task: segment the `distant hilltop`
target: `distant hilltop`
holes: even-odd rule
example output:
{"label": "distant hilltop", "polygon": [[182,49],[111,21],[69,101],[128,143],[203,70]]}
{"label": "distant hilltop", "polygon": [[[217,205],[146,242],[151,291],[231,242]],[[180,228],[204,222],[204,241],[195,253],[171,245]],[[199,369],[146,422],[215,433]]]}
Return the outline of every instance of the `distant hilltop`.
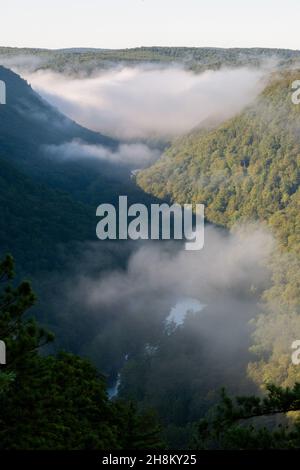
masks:
{"label": "distant hilltop", "polygon": [[170,47],[154,46],[150,47],[126,48],[122,49],[88,48],[67,48],[52,50],[48,49],[28,48],[0,47],[0,64],[20,68],[25,66],[31,70],[48,69],[58,72],[66,72],[74,74],[83,72],[88,74],[98,69],[109,68],[113,64],[135,65],[147,63],[162,65],[177,64],[196,72],[201,72],[208,69],[217,70],[223,67],[257,66],[268,61],[273,61],[277,67],[288,67],[300,63],[300,51],[287,49],[251,48],[234,48],[200,47]]}

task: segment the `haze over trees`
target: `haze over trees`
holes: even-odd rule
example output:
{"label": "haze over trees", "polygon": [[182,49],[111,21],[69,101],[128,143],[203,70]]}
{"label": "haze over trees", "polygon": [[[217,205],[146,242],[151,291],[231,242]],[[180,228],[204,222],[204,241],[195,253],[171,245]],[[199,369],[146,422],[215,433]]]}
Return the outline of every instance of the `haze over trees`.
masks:
{"label": "haze over trees", "polygon": [[[155,409],[163,426],[164,445],[174,448],[257,448],[300,447],[297,414],[285,414],[299,409],[300,369],[291,362],[291,345],[300,330],[299,226],[300,108],[291,102],[291,84],[300,74],[296,67],[300,52],[283,50],[228,50],[204,48],[144,48],[116,51],[55,51],[0,48],[0,59],[5,65],[17,64],[21,56],[32,70],[51,70],[74,76],[117,65],[154,64],[179,64],[196,72],[224,67],[258,66],[262,61],[276,57],[278,67],[257,99],[236,116],[221,123],[211,122],[173,140],[158,161],[132,178],[130,166],[92,159],[86,154],[76,160],[60,159],[44,152],[46,145],[60,147],[75,140],[91,145],[100,145],[113,153],[121,142],[79,126],[44,101],[16,74],[0,66],[0,78],[7,82],[8,104],[0,109],[0,248],[2,253],[10,252],[15,256],[20,274],[14,287],[5,287],[12,276],[13,262],[9,256],[0,265],[5,288],[0,300],[0,339],[7,341],[10,366],[0,371],[0,440],[2,448],[94,448],[153,448],[163,445],[156,418],[149,409]],[[217,253],[231,243],[238,228],[258,226],[273,236],[274,244],[267,266],[244,269],[246,248],[241,241],[238,268],[245,283],[229,282],[225,262],[221,269],[216,260],[208,258],[227,279],[207,295],[210,301],[200,312],[189,312],[181,325],[164,322],[169,313],[170,299],[162,295],[162,288],[170,289],[177,280],[173,273],[187,277],[181,283],[208,282],[202,270],[186,275],[187,266],[176,259],[180,245],[159,251],[140,251],[130,244],[95,245],[96,207],[102,202],[116,203],[120,194],[127,194],[130,202],[174,201],[205,204],[207,221],[212,224],[223,241],[209,249]],[[119,376],[118,400],[108,400],[106,380],[85,357],[91,357],[113,386]],[[35,297],[29,284],[19,281],[25,276],[31,278],[40,300],[34,307]],[[217,409],[220,388],[224,386],[226,390]],[[229,250],[227,258],[232,256],[235,270],[235,252]],[[28,320],[27,309],[39,322]],[[245,396],[234,401],[227,394]],[[40,344],[45,343],[45,355],[40,354]],[[48,328],[55,332],[56,341],[48,334]],[[25,417],[19,422],[20,409]],[[155,261],[161,272],[155,273]],[[140,287],[146,283],[147,293]],[[164,265],[157,263],[160,255]]]}
{"label": "haze over trees", "polygon": [[247,222],[267,224],[276,239],[277,246],[269,262],[272,275],[272,284],[260,296],[260,312],[252,323],[253,327],[251,351],[253,356],[248,365],[248,376],[263,390],[270,381],[282,387],[291,386],[300,379],[299,368],[291,362],[291,346],[300,330],[300,260],[299,256],[300,238],[299,216],[300,202],[300,163],[299,116],[300,109],[291,102],[291,84],[299,75],[299,71],[274,73],[263,92],[255,102],[239,115],[211,131],[194,131],[189,135],[177,140],[155,165],[138,174],[137,181],[144,190],[158,197],[181,203],[187,202],[204,203],[206,207],[206,216],[209,221],[228,228]]}
{"label": "haze over trees", "polygon": [[41,347],[54,339],[53,335],[39,326],[34,319],[28,317],[27,312],[35,303],[36,298],[29,283],[25,280],[15,287],[12,283],[14,275],[14,262],[11,256],[7,256],[0,262],[0,276],[2,287],[0,294],[0,336],[7,346],[7,366],[0,371],[0,449],[49,449],[53,450],[90,449],[124,449],[159,448],[162,444],[159,425],[154,414],[148,410],[140,414],[133,403],[121,401],[109,401],[104,378],[89,361],[67,352],[61,352],[55,356],[42,356],[39,351]]}

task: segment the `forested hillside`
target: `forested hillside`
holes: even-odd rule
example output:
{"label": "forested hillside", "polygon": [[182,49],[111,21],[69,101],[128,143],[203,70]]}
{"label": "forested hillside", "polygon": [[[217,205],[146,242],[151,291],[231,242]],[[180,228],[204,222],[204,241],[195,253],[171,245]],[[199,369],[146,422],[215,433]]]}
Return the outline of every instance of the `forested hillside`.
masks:
{"label": "forested hillside", "polygon": [[299,50],[256,48],[233,48],[229,49],[208,47],[143,47],[119,50],[79,48],[55,50],[0,47],[0,60],[9,65],[20,63],[33,70],[51,69],[60,72],[65,72],[71,74],[83,73],[88,74],[95,70],[103,68],[109,68],[115,65],[121,64],[129,66],[146,63],[151,64],[181,64],[185,67],[198,72],[210,69],[216,70],[224,67],[257,66],[267,60],[275,61],[281,66],[296,63],[300,57]]}
{"label": "forested hillside", "polygon": [[[2,253],[13,252],[26,274],[48,270],[51,263],[51,269],[58,269],[60,265],[60,259],[56,255],[53,259],[53,253],[57,253],[58,247],[73,240],[83,240],[92,239],[94,235],[94,228],[91,223],[94,213],[93,207],[74,201],[68,193],[50,188],[45,185],[34,181],[22,172],[16,169],[14,165],[4,158],[0,158],[0,206],[1,210],[0,229],[0,244]],[[74,220],[76,220],[76,230],[74,230]]]}
{"label": "forested hillside", "polygon": [[[76,124],[46,102],[19,76],[6,68],[0,66],[0,80],[5,81],[7,92],[7,104],[0,107],[0,207],[2,215],[0,236],[2,253],[9,252],[14,254],[20,270],[28,275],[51,269],[61,268],[61,258],[52,257],[73,241],[94,240],[96,223],[95,216],[96,207],[102,202],[117,202],[119,194],[127,194],[130,200],[147,200],[142,190],[136,187],[130,176],[130,169],[125,166],[118,168],[109,162],[93,160],[83,153],[80,159],[64,159],[62,154],[53,157],[44,150],[51,146],[55,147],[75,141],[79,141],[89,145],[99,145],[112,151],[117,148],[119,142]],[[67,249],[72,250],[71,244]]]}
{"label": "forested hillside", "polygon": [[300,237],[300,136],[300,107],[292,103],[292,82],[299,78],[300,71],[273,74],[263,92],[255,102],[239,115],[215,129],[205,132],[196,130],[189,135],[177,140],[156,164],[138,174],[137,181],[144,190],[159,197],[182,203],[194,202],[205,203],[207,219],[216,224],[230,228],[240,223],[248,221],[258,221],[269,226],[278,244],[270,263],[272,271],[272,287],[263,293],[261,315],[253,321],[253,345],[251,350],[257,357],[247,366],[250,377],[261,386],[272,380],[279,385],[292,385],[299,377],[299,369],[291,363],[291,343],[300,336],[300,261],[299,257]]}
{"label": "forested hillside", "polygon": [[[126,404],[133,399],[141,409],[154,408],[160,416],[168,445],[178,448],[190,446],[195,424],[218,400],[220,387],[225,386],[230,393],[254,394],[270,382],[286,387],[300,380],[299,369],[291,363],[291,345],[300,332],[299,281],[299,209],[300,107],[291,103],[291,83],[299,77],[300,72],[277,72],[271,76],[262,94],[240,114],[215,128],[196,130],[174,141],[161,159],[150,168],[137,173],[136,181],[131,176],[131,166],[91,157],[83,151],[78,158],[66,158],[60,148],[71,142],[104,147],[113,155],[120,143],[76,124],[39,97],[23,79],[0,66],[0,79],[6,81],[8,104],[0,107],[0,208],[2,213],[0,243],[3,252],[11,252],[16,258],[21,274],[32,278],[42,302],[33,311],[43,324],[56,333],[57,346],[91,358],[108,377],[109,383],[127,403],[118,410],[107,398],[103,381],[88,362],[68,354],[43,358],[35,355],[24,376],[24,387],[33,380],[30,370],[31,364],[42,376],[35,383],[36,395],[49,387],[52,398],[49,407],[55,409],[62,400],[66,410],[63,419],[69,431],[73,425],[72,414],[80,416],[81,401],[75,397],[88,391],[77,383],[75,374],[80,373],[91,390],[91,408],[87,409],[86,429],[91,441],[76,433],[68,441],[69,448],[79,447],[126,446],[120,437],[127,425],[127,417],[131,412],[139,434],[144,419]],[[180,243],[167,254],[162,251],[135,251],[131,243],[90,244],[95,237],[95,209],[102,202],[117,203],[118,196],[127,194],[129,202],[150,203],[158,200],[169,200],[184,203],[197,202],[205,204],[207,220],[213,224],[206,241],[208,253],[216,248],[215,256],[206,258],[208,264],[217,264],[211,270],[211,279],[207,280],[206,271],[196,270],[192,276],[184,265],[176,264]],[[277,52],[282,65],[298,60],[296,51],[198,49],[182,48],[142,48],[128,51],[77,51],[5,50],[6,55],[37,55],[36,69],[45,67],[65,73],[91,72],[96,67],[110,67],[114,63],[160,62],[180,62],[192,70],[256,64]],[[253,268],[250,255],[249,277],[237,274],[229,284],[215,283],[219,271],[226,277],[226,266],[219,265],[220,251],[240,242],[227,232],[246,222],[254,222],[268,227],[277,242],[267,267]],[[24,428],[18,428],[14,400],[2,394],[0,382],[0,397],[3,401],[4,421],[14,420],[4,446],[10,447],[17,429],[16,446],[60,448],[65,437],[60,419],[55,423],[57,440],[44,435],[38,443],[31,431],[31,417],[27,415]],[[168,323],[166,319],[181,298],[191,294],[189,288],[181,290],[181,285],[190,280],[198,290],[191,291],[201,303],[200,312],[188,312],[182,324]],[[99,417],[99,407],[107,413],[103,434],[93,427],[93,416]],[[53,425],[41,416],[48,403],[39,400],[36,419],[51,432]],[[19,384],[13,377],[21,372],[13,369],[2,385],[18,388]],[[70,405],[61,384],[61,373],[65,374],[73,401]],[[28,396],[23,390],[17,396],[20,405],[28,408],[22,397]],[[150,432],[153,424],[155,443],[157,425],[150,415]],[[158,271],[160,256],[163,260],[164,278]],[[33,327],[33,341],[37,344],[37,327]],[[171,274],[179,270],[180,284]],[[58,394],[52,390],[53,383],[58,385]],[[94,392],[102,396],[96,404]],[[33,403],[37,396],[28,394]],[[197,283],[204,285],[201,293]]]}
{"label": "forested hillside", "polygon": [[154,414],[149,410],[139,413],[133,403],[120,401],[112,402],[108,399],[104,377],[86,360],[68,353],[61,353],[56,356],[42,356],[38,350],[54,339],[52,334],[40,327],[33,318],[28,318],[28,311],[37,300],[28,282],[24,281],[17,285],[13,283],[14,271],[14,261],[9,255],[0,260],[0,275],[2,286],[0,293],[0,336],[7,346],[7,367],[0,369],[0,450],[8,450],[36,450],[45,449],[58,450],[101,449],[156,448],[161,447],[160,428]]}

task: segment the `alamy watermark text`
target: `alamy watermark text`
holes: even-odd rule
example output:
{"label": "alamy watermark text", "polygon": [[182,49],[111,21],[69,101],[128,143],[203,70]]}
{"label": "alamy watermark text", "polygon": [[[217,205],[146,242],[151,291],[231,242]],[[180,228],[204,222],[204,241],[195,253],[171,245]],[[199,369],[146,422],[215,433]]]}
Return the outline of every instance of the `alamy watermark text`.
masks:
{"label": "alamy watermark text", "polygon": [[150,212],[145,204],[136,203],[128,206],[127,196],[119,196],[119,203],[118,210],[111,204],[103,204],[99,205],[96,211],[96,216],[101,217],[96,228],[96,232],[98,239],[103,240],[125,240],[127,239],[136,240],[140,239],[145,240],[149,239],[154,240],[185,240],[185,250],[201,250],[204,245],[204,204],[185,204],[182,206],[178,204],[169,205],[165,203],[161,204],[151,204]]}

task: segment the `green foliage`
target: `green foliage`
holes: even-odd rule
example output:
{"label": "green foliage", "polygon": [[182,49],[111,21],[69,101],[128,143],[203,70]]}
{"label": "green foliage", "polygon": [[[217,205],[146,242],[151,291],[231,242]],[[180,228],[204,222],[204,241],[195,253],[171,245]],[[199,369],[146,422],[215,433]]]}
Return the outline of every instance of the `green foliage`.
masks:
{"label": "green foliage", "polygon": [[201,421],[197,427],[197,431],[195,435],[193,446],[199,449],[207,449],[211,448],[220,449],[257,449],[300,448],[300,423],[298,419],[292,426],[284,424],[284,420],[278,425],[274,427],[273,424],[264,419],[262,424],[260,418],[273,417],[277,415],[300,410],[300,383],[296,383],[292,389],[288,388],[283,388],[272,385],[267,386],[267,396],[262,398],[255,396],[246,396],[236,397],[235,401],[228,397],[228,396],[223,388],[221,398],[221,402],[211,411],[209,416]]}
{"label": "green foliage", "polygon": [[225,49],[221,48],[173,47],[144,47],[114,50],[104,49],[65,49],[53,51],[42,49],[0,47],[0,57],[12,59],[16,56],[25,55],[36,57],[36,70],[49,69],[69,74],[87,74],[102,68],[109,68],[115,64],[134,65],[147,63],[164,64],[181,64],[190,69],[197,71],[201,71],[209,69],[219,69],[225,66],[231,67],[252,66],[257,66],[264,60],[277,58],[279,67],[299,60],[299,52],[293,50],[257,48],[237,48]]}
{"label": "green foliage", "polygon": [[[299,330],[299,157],[300,153],[299,128],[299,108],[291,103],[291,82],[299,77],[297,71],[274,77],[256,102],[238,116],[215,129],[196,131],[174,142],[162,160],[148,170],[139,173],[137,181],[148,193],[180,202],[202,202],[206,204],[208,220],[230,228],[238,222],[258,220],[267,223],[278,240],[279,248],[271,261],[273,280],[271,288],[263,294],[262,314],[253,322],[254,332],[252,350],[259,358],[248,366],[249,376],[262,386],[270,381],[286,386],[299,381],[299,371],[290,361],[290,346]],[[27,282],[17,287],[7,287],[2,296],[4,308],[0,312],[0,337],[8,343],[8,366],[0,370],[0,447],[25,449],[138,448],[155,448],[160,445],[156,420],[151,412],[141,413],[126,401],[108,402],[103,378],[88,361],[66,353],[44,357],[37,351],[52,338],[25,314],[36,300]],[[58,241],[87,240],[94,229],[94,206],[104,200],[111,203],[118,193],[125,194],[133,190],[129,181],[121,185],[118,177],[96,173],[94,166],[75,163],[58,165],[44,158],[39,146],[80,138],[92,143],[103,143],[113,147],[116,143],[88,131],[68,121],[41,102],[28,86],[13,74],[0,69],[1,75],[9,84],[8,90],[11,106],[2,107],[0,117],[1,132],[0,141],[2,158],[0,162],[1,248],[15,252],[24,267],[28,265],[30,273],[38,267],[45,270],[54,264]],[[137,399],[145,408],[150,403],[158,409],[164,421],[168,438],[182,446],[191,422],[207,409],[215,399],[216,389],[221,380],[236,382],[237,357],[229,363],[224,375],[203,352],[198,330],[194,327],[197,343],[182,329],[163,339],[154,355],[128,361],[122,379],[123,397]],[[84,71],[89,74],[95,67],[110,67],[113,60],[133,64],[146,60],[161,63],[179,62],[194,70],[218,68],[222,65],[240,66],[246,63],[255,65],[274,51],[256,50],[232,50],[185,48],[140,48],[134,50],[81,52],[26,50],[21,52],[33,54],[42,59],[38,66],[72,74]],[[268,428],[246,427],[236,424],[235,406],[224,395],[224,405],[212,446],[229,448],[292,447],[298,445],[297,423],[292,432],[282,427],[273,433]],[[267,410],[258,398],[237,402],[239,411]],[[277,51],[282,63],[293,62],[300,54],[296,51]],[[8,257],[0,267],[6,282],[12,275],[13,261]],[[204,357],[201,364],[190,361],[189,347]],[[21,50],[1,49],[0,54],[13,56]],[[280,400],[288,399],[287,394],[280,394]],[[195,378],[194,383],[189,382],[191,372]]]}
{"label": "green foliage", "polygon": [[[296,217],[299,198],[300,141],[296,132],[300,119],[299,108],[291,103],[291,82],[298,76],[296,72],[271,83],[255,103],[240,115],[211,131],[196,131],[174,142],[163,158],[150,168],[138,173],[137,181],[144,190],[163,198],[170,198],[180,203],[189,202],[204,203],[207,209],[206,216],[212,222],[230,227],[237,221],[243,219],[251,219],[268,220],[273,217],[272,221],[282,242],[287,244],[294,224],[294,220],[289,220],[289,227],[283,227],[277,219],[288,219]],[[300,242],[298,237],[295,242]]]}
{"label": "green foliage", "polygon": [[[132,399],[139,403],[144,407],[150,406],[157,410],[163,425],[164,436],[171,447],[177,449],[185,449],[189,445],[193,429],[192,423],[196,422],[207,413],[210,407],[214,405],[218,398],[218,390],[222,384],[233,393],[246,393],[253,388],[247,379],[245,369],[250,356],[244,351],[246,345],[232,347],[226,342],[226,351],[220,349],[221,338],[215,334],[215,343],[211,340],[212,336],[204,334],[216,314],[216,306],[205,307],[203,314],[189,314],[181,326],[164,328],[160,336],[156,338],[155,347],[146,347],[141,353],[129,358],[122,370],[119,395],[127,400]],[[227,310],[222,310],[224,321],[219,316],[218,329],[226,337],[226,315],[231,313],[232,303]],[[239,325],[237,320],[234,324],[239,332]]]}
{"label": "green foliage", "polygon": [[130,169],[125,165],[120,168],[113,164],[92,160],[87,155],[76,160],[50,157],[44,149],[50,145],[58,145],[78,139],[89,144],[102,145],[114,150],[119,142],[80,126],[66,117],[39,97],[24,80],[11,71],[0,66],[0,80],[6,81],[7,93],[7,104],[0,107],[0,208],[2,216],[0,222],[0,247],[2,252],[13,252],[21,272],[41,278],[46,271],[60,271],[66,264],[66,260],[74,254],[76,242],[96,240],[95,229],[97,221],[95,214],[97,206],[103,202],[117,203],[119,194],[127,195],[130,202],[149,202],[149,198],[135,184],[130,175]]}
{"label": "green foliage", "polygon": [[133,404],[122,401],[109,401],[104,378],[89,361],[69,353],[62,352],[55,356],[42,356],[39,352],[40,347],[53,340],[53,335],[38,326],[35,320],[28,318],[26,312],[34,303],[36,298],[28,282],[23,282],[14,288],[9,281],[13,278],[14,262],[8,255],[0,264],[0,277],[3,287],[0,296],[0,339],[6,343],[7,353],[7,364],[0,373],[0,449],[88,449],[157,448],[162,445],[159,435],[160,429],[154,414],[150,411],[139,412]]}
{"label": "green foliage", "polygon": [[270,381],[285,386],[291,385],[300,378],[299,369],[291,363],[291,343],[299,337],[300,325],[300,216],[300,141],[299,137],[300,119],[300,107],[292,104],[292,82],[299,78],[299,70],[273,74],[265,89],[255,102],[239,115],[214,129],[194,131],[189,135],[175,141],[162,158],[150,168],[139,173],[137,177],[138,184],[149,193],[181,203],[205,203],[207,219],[216,224],[230,228],[239,223],[258,221],[268,225],[277,240],[277,247],[270,261],[272,273],[272,287],[263,293],[260,315],[253,322],[254,331],[252,352],[258,354],[257,361],[249,364],[248,371],[251,378],[261,386]]}
{"label": "green foliage", "polygon": [[[83,240],[92,239],[94,232],[94,226],[92,222],[95,210],[88,205],[74,201],[68,193],[50,188],[45,185],[37,183],[20,171],[12,163],[0,157],[0,204],[2,216],[0,220],[0,247],[5,252],[14,252],[16,260],[31,273],[37,270],[41,271],[51,267],[52,269],[59,268],[59,259],[57,267],[54,262],[53,253],[57,253],[62,245],[75,240]],[[73,225],[76,220],[76,227]]]}

